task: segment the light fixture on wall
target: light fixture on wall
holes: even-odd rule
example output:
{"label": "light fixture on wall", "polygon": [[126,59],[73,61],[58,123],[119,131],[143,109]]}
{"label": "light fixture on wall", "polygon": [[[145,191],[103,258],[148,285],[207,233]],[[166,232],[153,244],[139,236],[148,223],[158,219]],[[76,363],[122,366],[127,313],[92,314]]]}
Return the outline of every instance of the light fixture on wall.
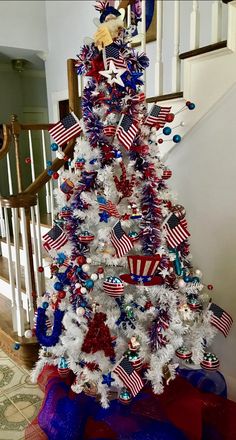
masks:
{"label": "light fixture on wall", "polygon": [[20,73],[24,71],[28,62],[26,61],[28,60],[22,59],[12,59],[11,61],[13,70],[18,72]]}

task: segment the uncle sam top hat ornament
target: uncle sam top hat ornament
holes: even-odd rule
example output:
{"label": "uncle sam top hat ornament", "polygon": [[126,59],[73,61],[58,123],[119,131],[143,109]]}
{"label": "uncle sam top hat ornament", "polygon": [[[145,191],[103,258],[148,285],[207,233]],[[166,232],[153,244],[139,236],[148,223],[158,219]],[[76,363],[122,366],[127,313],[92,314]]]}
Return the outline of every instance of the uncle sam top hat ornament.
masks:
{"label": "uncle sam top hat ornament", "polygon": [[146,286],[157,285],[163,284],[163,279],[161,276],[155,275],[158,266],[160,261],[160,255],[148,256],[144,256],[135,255],[127,257],[130,274],[124,274],[119,277],[125,282],[129,284],[142,284]]}
{"label": "uncle sam top hat ornament", "polygon": [[[100,12],[100,23],[103,23],[108,20],[107,19],[116,18],[122,15],[117,9],[112,6],[110,6],[109,1],[97,1],[95,7],[96,10]],[[108,18],[108,16],[112,16],[110,17]],[[113,16],[115,17],[112,17]]]}

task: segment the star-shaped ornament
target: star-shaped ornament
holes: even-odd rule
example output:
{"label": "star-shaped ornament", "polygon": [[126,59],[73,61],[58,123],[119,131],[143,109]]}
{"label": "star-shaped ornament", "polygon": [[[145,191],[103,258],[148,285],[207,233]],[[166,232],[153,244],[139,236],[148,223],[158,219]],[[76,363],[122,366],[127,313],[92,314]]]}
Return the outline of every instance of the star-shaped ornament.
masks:
{"label": "star-shaped ornament", "polygon": [[132,89],[136,91],[136,87],[143,84],[143,81],[139,79],[143,74],[142,72],[138,72],[134,71],[131,72],[126,70],[126,71],[123,76],[122,79],[123,80],[126,87],[130,87]]}
{"label": "star-shaped ornament", "polygon": [[108,70],[100,71],[99,70],[99,74],[107,78],[107,81],[110,85],[117,84],[123,87],[124,87],[124,84],[121,78],[121,77],[126,71],[126,69],[122,68],[118,68],[115,66],[113,61],[110,61]]}
{"label": "star-shaped ornament", "polygon": [[111,373],[110,372],[106,375],[103,374],[102,377],[103,375],[103,379],[102,384],[106,384],[109,387],[111,387],[112,382],[114,382],[114,380],[111,376]]}
{"label": "star-shaped ornament", "polygon": [[163,268],[163,269],[159,271],[160,275],[164,278],[169,275],[169,270],[165,268]]}
{"label": "star-shaped ornament", "polygon": [[110,216],[107,212],[103,211],[104,212],[100,213],[99,212],[100,222],[103,222],[108,223],[108,220]]}
{"label": "star-shaped ornament", "polygon": [[99,70],[105,67],[104,66],[104,65],[102,57],[98,56],[93,60],[91,62],[91,67],[87,72],[85,76],[89,76],[94,78],[97,82],[101,79],[101,76]]}

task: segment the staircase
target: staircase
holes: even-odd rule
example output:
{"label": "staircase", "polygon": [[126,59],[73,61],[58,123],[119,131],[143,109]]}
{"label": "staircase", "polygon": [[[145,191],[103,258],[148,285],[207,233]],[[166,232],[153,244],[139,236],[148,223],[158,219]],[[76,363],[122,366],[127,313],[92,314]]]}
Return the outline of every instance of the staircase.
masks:
{"label": "staircase", "polygon": [[[0,345],[13,358],[30,368],[37,358],[38,345],[34,337],[26,339],[24,335],[26,329],[32,328],[37,296],[41,296],[45,288],[45,283],[50,277],[50,260],[42,252],[41,238],[51,227],[54,215],[53,182],[46,169],[50,153],[47,148],[47,131],[50,125],[21,124],[14,115],[11,122],[0,126],[0,160],[4,161],[8,184],[8,194],[2,194],[0,200],[1,255],[0,260]],[[191,23],[190,50],[184,53],[179,53],[180,33],[180,2],[176,0],[173,4],[174,10],[174,52],[172,60],[172,93],[163,94],[163,58],[162,53],[163,23],[165,19],[163,12],[163,1],[157,0],[157,34],[156,45],[157,51],[155,84],[156,96],[146,98],[149,106],[156,101],[161,105],[172,105],[172,111],[176,114],[174,125],[181,136],[186,136],[198,121],[205,116],[218,101],[235,83],[236,59],[236,1],[228,2],[228,30],[227,40],[221,41],[220,36],[222,2],[212,0],[212,40],[207,46],[199,47],[199,37],[200,21],[198,1],[193,1],[193,8],[190,18]],[[69,99],[69,108],[79,116],[79,92],[77,75],[74,66],[74,59],[67,61]],[[22,135],[27,135],[29,143],[29,165],[31,172],[31,182],[26,188],[22,187],[22,178],[23,160],[20,147]],[[37,133],[41,136],[44,170],[36,177],[34,168],[34,146],[32,140],[32,133]],[[172,141],[173,133],[169,136],[165,136],[160,147],[162,155],[165,159],[174,148],[180,148]],[[40,214],[38,195],[43,190],[47,208],[47,215],[43,218]],[[55,158],[50,168],[54,173],[66,165],[63,159]],[[187,99],[196,104],[196,110],[181,113]],[[69,159],[73,153],[74,142],[70,141],[64,149],[65,154]],[[16,167],[13,171],[9,156],[10,147],[15,149]],[[123,4],[127,9],[127,21],[130,22],[131,6],[132,1],[124,1]],[[145,50],[146,46],[144,23],[142,23],[143,36],[140,49]],[[17,188],[13,188],[13,172],[17,178]],[[38,267],[45,267],[44,272],[39,272]],[[145,14],[145,1],[142,1],[142,7]],[[185,125],[181,124],[184,119]]]}

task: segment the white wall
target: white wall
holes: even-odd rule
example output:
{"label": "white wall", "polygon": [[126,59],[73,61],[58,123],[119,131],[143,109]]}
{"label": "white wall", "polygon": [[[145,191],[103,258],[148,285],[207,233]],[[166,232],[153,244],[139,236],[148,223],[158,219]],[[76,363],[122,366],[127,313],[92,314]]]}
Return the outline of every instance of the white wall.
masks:
{"label": "white wall", "polygon": [[31,50],[43,51],[47,50],[47,35],[45,11],[45,1],[39,1],[0,1],[0,46],[4,46],[16,48],[33,49]]}
{"label": "white wall", "polygon": [[96,30],[93,20],[95,16],[95,11],[93,6],[94,2],[92,0],[80,1],[46,1],[46,11],[48,35],[49,54],[46,63],[46,71],[49,107],[49,115],[52,121],[53,116],[52,105],[53,94],[67,89],[67,71],[66,62],[68,58],[75,58],[79,52],[85,37],[93,37]]}
{"label": "white wall", "polygon": [[236,362],[235,351],[236,329],[236,301],[235,278],[236,252],[236,206],[235,202],[236,184],[236,175],[235,170],[236,158],[235,135],[235,118],[236,84],[214,108],[208,115],[204,117],[171,153],[168,159],[168,163],[173,171],[173,177],[171,181],[172,188],[178,192],[178,201],[186,207],[191,235],[191,248],[194,266],[202,270],[204,274],[203,283],[214,285],[214,289],[211,293],[214,301],[225,310],[233,316],[235,322],[230,334],[226,340],[223,335],[218,334],[213,345],[213,349],[220,359],[222,371],[225,375],[229,385],[230,397],[236,398]]}

